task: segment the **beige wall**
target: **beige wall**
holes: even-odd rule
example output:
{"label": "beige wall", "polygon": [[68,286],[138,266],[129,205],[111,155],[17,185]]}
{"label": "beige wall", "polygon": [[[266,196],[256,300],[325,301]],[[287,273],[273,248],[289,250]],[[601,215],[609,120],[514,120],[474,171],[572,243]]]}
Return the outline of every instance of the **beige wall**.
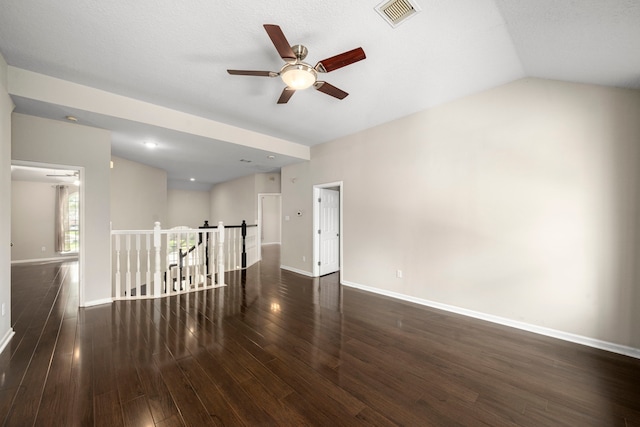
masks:
{"label": "beige wall", "polygon": [[277,194],[260,195],[262,208],[261,218],[262,222],[261,233],[261,238],[260,240],[262,244],[274,244],[281,243],[281,196]]}
{"label": "beige wall", "polygon": [[[11,213],[12,219],[11,223],[12,243],[12,261],[18,261],[55,258],[70,256],[58,254],[55,250],[55,197],[56,192],[54,184],[42,182],[20,181],[12,181]],[[77,187],[69,187],[70,194]]]}
{"label": "beige wall", "polygon": [[207,191],[193,191],[170,189],[167,194],[168,214],[167,228],[178,226],[187,226],[191,228],[197,228],[203,225],[204,221],[210,219],[210,193]]}
{"label": "beige wall", "polygon": [[257,212],[257,198],[259,193],[280,193],[280,173],[262,173],[248,176],[215,185],[210,192],[211,198],[211,215],[209,223],[214,226],[218,221],[222,221],[226,224],[240,224],[242,220],[246,220],[247,224],[256,224],[258,219]]}
{"label": "beige wall", "polygon": [[280,193],[281,189],[281,178],[280,173],[261,173],[255,175],[256,188],[255,189],[256,193]]}
{"label": "beige wall", "polygon": [[[296,271],[304,271],[311,275],[312,269],[313,218],[312,213],[313,188],[311,172],[313,166],[312,162],[303,162],[284,167],[281,171],[282,179],[281,203],[282,207],[281,215],[283,219],[281,233],[281,264]],[[317,183],[336,182],[338,178]],[[295,215],[299,211],[303,211],[307,214],[300,216]],[[332,175],[337,177],[338,173]]]}
{"label": "beige wall", "polygon": [[210,225],[217,225],[218,221],[222,221],[228,225],[237,225],[241,224],[242,220],[246,220],[247,224],[254,224],[257,217],[256,204],[255,177],[252,175],[215,185],[210,192],[210,210],[211,216],[209,222]]}
{"label": "beige wall", "polygon": [[11,326],[11,278],[10,273],[11,249],[8,243],[11,239],[11,212],[8,207],[11,202],[11,113],[13,109],[13,104],[7,92],[7,64],[0,53],[0,207],[0,261],[0,305],[5,307],[5,315],[0,317],[0,349],[4,347],[13,334]]}
{"label": "beige wall", "polygon": [[[262,196],[262,217],[261,238],[262,244],[272,244],[281,242],[281,196],[274,196],[281,193],[281,177],[280,173],[263,173],[255,175],[256,181],[256,195],[269,194],[268,196]],[[256,212],[260,206],[256,205]],[[256,213],[256,219],[260,216]]]}
{"label": "beige wall", "polygon": [[5,92],[7,92],[8,82],[8,66],[2,55],[0,53],[0,87],[2,87],[3,88]]}
{"label": "beige wall", "polygon": [[166,171],[114,156],[112,157],[113,167],[110,171],[111,189],[111,225],[113,230],[148,230],[153,228],[156,221],[160,221],[163,229],[168,227],[164,224],[167,220],[167,176]]}
{"label": "beige wall", "polygon": [[[311,272],[310,258],[312,235],[310,215],[296,218],[293,214],[297,208],[312,212],[312,185],[343,180],[344,221],[343,236],[344,252],[343,281],[454,307],[640,349],[640,277],[638,264],[640,229],[637,214],[640,204],[640,92],[535,79],[526,79],[429,110],[311,149],[313,160],[282,169],[283,215],[292,215],[283,225],[282,265]],[[397,269],[403,270],[403,279],[395,278]],[[301,254],[307,254],[307,263],[301,261]]]}
{"label": "beige wall", "polygon": [[81,286],[80,305],[90,305],[111,301],[110,268],[110,185],[109,181],[110,135],[108,131],[80,125],[19,114],[12,114],[12,158],[19,161],[34,162],[68,166],[81,169],[81,202],[84,206],[84,216],[81,220],[81,243],[80,256],[82,260],[80,275]]}

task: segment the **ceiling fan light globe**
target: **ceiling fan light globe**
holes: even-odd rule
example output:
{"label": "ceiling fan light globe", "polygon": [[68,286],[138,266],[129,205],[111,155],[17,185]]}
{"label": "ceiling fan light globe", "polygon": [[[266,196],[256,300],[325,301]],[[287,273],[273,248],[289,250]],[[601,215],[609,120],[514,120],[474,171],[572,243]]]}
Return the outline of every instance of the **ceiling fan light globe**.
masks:
{"label": "ceiling fan light globe", "polygon": [[313,68],[305,64],[294,64],[290,65],[286,65],[281,72],[281,77],[284,83],[290,88],[296,90],[300,90],[305,89],[311,86],[316,82],[317,74]]}

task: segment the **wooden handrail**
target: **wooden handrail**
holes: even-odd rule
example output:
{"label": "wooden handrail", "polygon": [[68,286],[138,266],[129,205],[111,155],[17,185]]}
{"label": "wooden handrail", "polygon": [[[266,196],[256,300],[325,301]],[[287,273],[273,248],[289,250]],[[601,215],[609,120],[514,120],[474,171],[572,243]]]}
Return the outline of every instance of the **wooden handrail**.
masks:
{"label": "wooden handrail", "polygon": [[[247,227],[257,227],[257,224],[246,224],[245,220],[243,220],[243,224],[239,225],[224,225],[224,228],[241,228],[244,226],[243,225]],[[203,229],[218,228],[218,226],[217,225],[213,226],[209,225],[207,220],[205,220],[203,226],[199,226],[198,229]]]}

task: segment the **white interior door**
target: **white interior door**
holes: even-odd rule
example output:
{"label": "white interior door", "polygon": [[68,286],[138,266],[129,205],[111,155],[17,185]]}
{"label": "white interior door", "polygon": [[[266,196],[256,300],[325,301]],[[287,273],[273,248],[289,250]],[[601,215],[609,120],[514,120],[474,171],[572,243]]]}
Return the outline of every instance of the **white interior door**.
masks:
{"label": "white interior door", "polygon": [[319,273],[321,276],[338,271],[340,268],[340,255],[339,251],[340,245],[340,224],[339,217],[340,208],[339,204],[340,200],[340,192],[336,190],[321,188],[319,198],[319,266]]}

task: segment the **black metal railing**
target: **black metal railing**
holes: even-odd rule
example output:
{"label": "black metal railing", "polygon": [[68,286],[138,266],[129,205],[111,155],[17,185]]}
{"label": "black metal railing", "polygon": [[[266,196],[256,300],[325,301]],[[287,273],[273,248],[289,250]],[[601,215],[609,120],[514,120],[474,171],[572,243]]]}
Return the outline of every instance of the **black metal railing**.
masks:
{"label": "black metal railing", "polygon": [[[242,245],[241,262],[241,268],[246,270],[247,266],[246,240],[247,232],[247,228],[252,227],[258,227],[254,224],[247,224],[245,220],[243,220],[241,225],[224,225],[224,229],[231,228],[241,228]],[[203,226],[197,228],[202,229],[219,228],[217,225],[213,226],[209,225],[208,221],[205,219]],[[205,247],[205,257],[206,263],[208,266],[208,239],[209,237],[207,233],[207,244]],[[203,243],[202,242],[202,234],[200,234],[199,240],[199,244]]]}

